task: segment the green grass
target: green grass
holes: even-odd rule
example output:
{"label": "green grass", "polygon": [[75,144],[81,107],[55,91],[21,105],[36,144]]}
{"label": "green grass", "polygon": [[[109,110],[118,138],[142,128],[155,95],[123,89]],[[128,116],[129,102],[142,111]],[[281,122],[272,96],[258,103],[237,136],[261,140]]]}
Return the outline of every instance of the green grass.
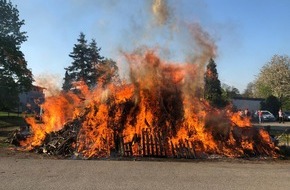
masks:
{"label": "green grass", "polygon": [[10,112],[6,112],[0,111],[0,117],[5,116],[15,116],[18,117],[23,115],[20,113]]}
{"label": "green grass", "polygon": [[17,129],[18,129],[22,126],[25,126],[26,124],[25,120],[24,118],[20,116],[10,115],[11,116],[4,115],[0,115],[0,146],[3,147],[4,145],[2,144],[3,142],[9,135],[10,134]]}

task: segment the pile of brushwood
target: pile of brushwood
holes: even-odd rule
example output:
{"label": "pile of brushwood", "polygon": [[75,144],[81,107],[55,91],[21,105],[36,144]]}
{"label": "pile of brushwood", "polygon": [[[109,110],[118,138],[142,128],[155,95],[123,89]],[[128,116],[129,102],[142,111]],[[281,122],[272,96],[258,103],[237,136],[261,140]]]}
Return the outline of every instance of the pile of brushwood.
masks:
{"label": "pile of brushwood", "polygon": [[[76,119],[72,122],[70,122],[65,125],[64,126],[61,130],[47,134],[44,140],[41,145],[37,146],[36,146],[31,150],[40,153],[44,153],[50,155],[56,155],[64,157],[70,157],[74,155],[75,153],[75,146],[77,139],[78,132],[80,128],[81,124],[80,120]],[[31,133],[24,132],[21,130],[16,130],[10,134],[6,141],[7,142],[13,144],[16,146],[20,146],[20,142],[25,140],[25,139],[29,138],[30,134]]]}
{"label": "pile of brushwood", "polygon": [[[82,119],[78,118],[64,125],[64,126],[61,130],[47,134],[44,140],[41,145],[33,147],[32,151],[34,151],[38,153],[42,153],[50,155],[58,156],[66,158],[70,158],[75,157],[84,159],[86,157],[82,157],[82,155],[77,152],[77,142],[78,134],[82,125]],[[273,150],[270,146],[265,143],[263,143],[261,138],[258,132],[259,129],[254,128],[250,127],[248,128],[244,128],[234,127],[234,136],[236,136],[236,139],[241,139],[243,135],[247,135],[251,134],[254,135],[250,138],[255,139],[254,150],[244,150],[244,157],[252,157],[269,156],[273,156]],[[9,142],[19,147],[21,141],[25,140],[30,135],[23,134],[19,131],[15,131],[9,138]],[[186,151],[185,148],[181,149],[182,145],[180,145],[177,149],[181,151]],[[201,155],[207,155],[205,152]],[[196,158],[199,158],[198,153]],[[278,149],[275,150],[278,152]],[[207,156],[210,157],[210,155]]]}

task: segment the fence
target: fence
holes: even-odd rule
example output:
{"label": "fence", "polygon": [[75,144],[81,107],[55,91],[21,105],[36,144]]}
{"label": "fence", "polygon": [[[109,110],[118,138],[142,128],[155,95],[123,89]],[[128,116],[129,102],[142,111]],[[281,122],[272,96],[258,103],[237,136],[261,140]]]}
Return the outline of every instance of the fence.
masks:
{"label": "fence", "polygon": [[150,129],[143,129],[140,138],[136,134],[131,142],[124,142],[122,137],[120,137],[121,151],[122,156],[128,157],[132,156],[153,157],[166,157],[187,158],[196,158],[195,147],[193,143],[186,140],[181,140],[177,143],[170,142],[162,136],[161,132],[157,132],[153,133]]}

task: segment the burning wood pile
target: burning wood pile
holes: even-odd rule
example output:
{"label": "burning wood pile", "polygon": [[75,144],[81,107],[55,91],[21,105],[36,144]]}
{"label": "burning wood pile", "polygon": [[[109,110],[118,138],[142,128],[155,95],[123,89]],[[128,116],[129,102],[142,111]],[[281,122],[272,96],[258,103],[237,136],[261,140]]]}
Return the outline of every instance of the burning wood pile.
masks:
{"label": "burning wood pile", "polygon": [[24,150],[36,150],[42,153],[67,157],[77,156],[81,158],[98,158],[114,156],[137,156],[191,158],[203,158],[212,155],[231,157],[265,156],[276,157],[277,153],[268,133],[261,129],[252,128],[249,118],[242,118],[236,113],[231,112],[230,108],[219,110],[211,107],[202,97],[200,85],[201,81],[200,70],[196,64],[176,64],[163,62],[152,50],[125,56],[130,66],[131,82],[126,84],[112,84],[104,88],[97,88],[91,92],[85,85],[79,86],[80,93],[76,95],[72,93],[61,93],[47,98],[43,106],[44,110],[43,123],[38,123],[34,118],[28,118],[27,121],[31,127],[31,135],[19,143]]}

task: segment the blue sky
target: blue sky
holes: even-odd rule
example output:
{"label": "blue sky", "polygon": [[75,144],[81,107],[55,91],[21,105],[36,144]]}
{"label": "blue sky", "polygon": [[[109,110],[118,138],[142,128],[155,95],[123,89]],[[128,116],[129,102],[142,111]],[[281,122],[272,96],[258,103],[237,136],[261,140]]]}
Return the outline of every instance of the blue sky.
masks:
{"label": "blue sky", "polygon": [[[61,1],[53,0],[42,1],[38,0],[12,0],[19,10],[20,18],[26,20],[22,30],[27,32],[28,40],[22,44],[22,49],[29,66],[36,77],[45,74],[51,74],[57,76],[60,84],[64,74],[64,68],[69,66],[72,61],[69,55],[81,32],[85,34],[88,41],[94,38],[101,49],[101,55],[118,61],[120,57],[120,49],[130,51],[142,45],[153,46],[160,46],[172,52],[165,57],[171,61],[182,61],[183,57],[181,50],[187,48],[189,42],[181,37],[176,37],[171,43],[172,36],[166,28],[155,28],[151,25],[152,17],[150,10],[150,0],[65,0]],[[238,88],[242,93],[248,83],[253,81],[261,69],[271,58],[274,54],[285,55],[290,55],[290,26],[289,22],[290,16],[290,1],[285,0],[168,0],[168,6],[171,12],[171,22],[199,23],[208,34],[217,47],[217,56],[215,60],[221,82]],[[177,44],[176,39],[181,39]]]}

